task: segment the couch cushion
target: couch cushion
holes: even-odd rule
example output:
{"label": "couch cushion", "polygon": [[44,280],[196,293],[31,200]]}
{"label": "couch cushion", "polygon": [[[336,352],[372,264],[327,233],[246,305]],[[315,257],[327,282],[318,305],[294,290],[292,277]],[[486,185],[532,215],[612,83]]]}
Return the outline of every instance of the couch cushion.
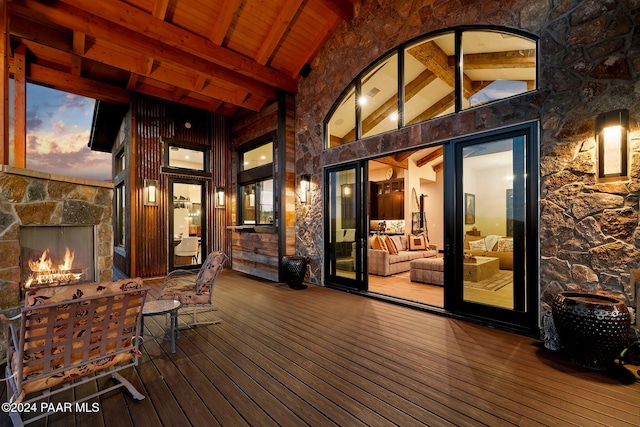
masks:
{"label": "couch cushion", "polygon": [[482,239],[478,240],[470,241],[468,242],[469,246],[470,251],[471,250],[486,251],[487,249],[485,242],[485,239]]}
{"label": "couch cushion", "polygon": [[513,252],[513,238],[501,238],[498,240],[497,247],[497,251],[500,252]]}

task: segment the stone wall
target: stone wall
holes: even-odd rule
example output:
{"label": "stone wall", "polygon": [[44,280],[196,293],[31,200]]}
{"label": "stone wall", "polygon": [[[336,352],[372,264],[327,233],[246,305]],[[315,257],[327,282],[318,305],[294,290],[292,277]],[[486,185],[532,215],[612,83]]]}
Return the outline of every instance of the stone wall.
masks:
{"label": "stone wall", "polygon": [[0,173],[0,310],[20,304],[19,295],[20,269],[19,265],[20,247],[18,239],[20,225],[96,225],[98,265],[98,277],[100,281],[112,280],[113,254],[112,206],[113,184],[71,178],[7,166],[2,166]]}
{"label": "stone wall", "polygon": [[[308,206],[297,206],[297,252],[311,257],[311,279],[320,284],[322,280],[322,170],[324,166],[448,139],[532,120],[539,121],[541,129],[540,140],[540,285],[541,302],[548,303],[559,290],[582,289],[612,293],[629,301],[629,269],[640,267],[640,231],[638,224],[640,189],[640,19],[640,0],[469,0],[425,0],[403,1],[363,0],[356,3],[354,19],[349,23],[341,23],[312,63],[312,73],[300,82],[296,103],[296,146],[305,148],[296,155],[296,176],[306,173],[312,174],[312,203]],[[435,31],[462,25],[493,25],[525,31],[540,38],[538,91],[497,102],[328,150],[323,149],[323,121],[332,105],[356,75],[387,51],[413,38]],[[597,114],[626,107],[630,111],[632,156],[630,181],[607,184],[596,183],[594,126]]]}

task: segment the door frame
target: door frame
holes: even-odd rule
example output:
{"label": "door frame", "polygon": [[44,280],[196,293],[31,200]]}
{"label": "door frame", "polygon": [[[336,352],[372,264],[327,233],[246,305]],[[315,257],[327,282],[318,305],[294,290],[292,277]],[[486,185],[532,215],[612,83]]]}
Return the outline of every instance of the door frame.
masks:
{"label": "door frame", "polygon": [[[367,160],[358,160],[356,161],[324,168],[323,176],[324,200],[323,222],[324,232],[324,281],[327,285],[342,288],[353,291],[366,291],[368,287],[367,270],[367,261],[364,250],[368,231],[368,224],[369,212],[368,207],[369,199],[365,184],[368,183]],[[355,279],[338,276],[331,273],[335,266],[335,253],[331,246],[335,236],[328,235],[333,228],[331,222],[334,215],[330,210],[335,210],[335,204],[330,199],[333,190],[334,195],[336,189],[330,188],[329,174],[350,170],[355,170],[355,181],[353,197],[355,198],[355,260],[354,264],[355,274]]]}
{"label": "door frame", "polygon": [[[208,211],[209,204],[208,197],[208,183],[207,181],[175,177],[168,177],[168,184],[167,199],[168,219],[167,228],[168,270],[172,271],[176,269],[199,269],[204,261],[207,254],[207,233]],[[201,187],[201,232],[200,251],[201,255],[198,264],[185,265],[175,266],[174,241],[174,184],[197,185]]]}
{"label": "door frame", "polygon": [[[458,138],[445,145],[444,213],[445,221],[445,281],[450,284],[445,288],[445,310],[469,318],[476,318],[486,323],[499,324],[515,329],[522,329],[529,332],[537,330],[539,322],[540,301],[539,280],[539,151],[539,122],[535,121],[511,127]],[[524,136],[524,163],[526,179],[524,197],[525,205],[523,230],[524,240],[524,280],[519,287],[520,278],[514,277],[514,310],[507,309],[465,301],[463,297],[463,276],[464,230],[463,226],[464,202],[462,191],[461,158],[462,147],[510,138],[514,138]]]}

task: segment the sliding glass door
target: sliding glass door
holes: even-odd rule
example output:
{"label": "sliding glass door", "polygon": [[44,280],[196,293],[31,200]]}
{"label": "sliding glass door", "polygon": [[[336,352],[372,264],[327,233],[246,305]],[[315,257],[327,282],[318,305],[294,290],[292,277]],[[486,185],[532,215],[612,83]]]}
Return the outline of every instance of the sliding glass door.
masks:
{"label": "sliding glass door", "polygon": [[363,243],[366,230],[366,193],[363,189],[363,182],[366,182],[364,162],[358,162],[330,169],[325,172],[326,191],[325,196],[325,274],[327,283],[359,290],[366,290],[366,278],[364,273]]}
{"label": "sliding glass door", "polygon": [[446,218],[455,219],[448,224],[448,271],[448,277],[455,278],[447,288],[445,307],[449,310],[529,328],[536,324],[538,295],[537,264],[538,255],[537,242],[537,156],[533,146],[536,135],[536,127],[527,125],[509,131],[497,132],[457,141],[449,146],[451,157],[451,174],[448,182],[452,191],[447,191]]}

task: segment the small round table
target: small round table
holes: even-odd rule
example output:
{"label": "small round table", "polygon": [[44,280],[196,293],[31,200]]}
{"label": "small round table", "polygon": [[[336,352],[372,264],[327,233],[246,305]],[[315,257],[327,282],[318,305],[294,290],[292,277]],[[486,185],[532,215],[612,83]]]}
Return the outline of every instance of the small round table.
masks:
{"label": "small round table", "polygon": [[[170,313],[169,339],[171,346],[171,353],[175,353],[175,339],[177,338],[178,330],[177,324],[178,312],[182,305],[181,301],[173,300],[155,300],[153,301],[145,301],[142,312],[143,315],[141,319],[141,336],[144,335],[144,318],[148,316],[165,315]],[[154,338],[161,338],[152,334],[148,334]]]}

